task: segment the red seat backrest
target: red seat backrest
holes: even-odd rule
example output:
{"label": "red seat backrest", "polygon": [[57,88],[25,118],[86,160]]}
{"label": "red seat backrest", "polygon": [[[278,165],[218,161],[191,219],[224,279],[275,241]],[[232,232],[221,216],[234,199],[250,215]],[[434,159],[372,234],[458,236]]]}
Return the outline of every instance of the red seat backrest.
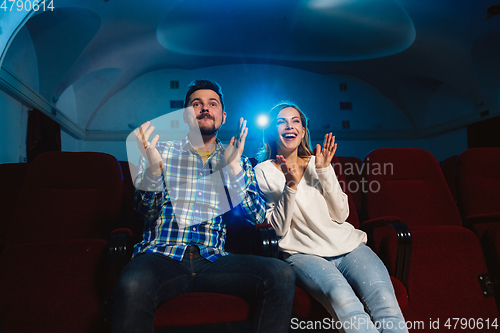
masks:
{"label": "red seat backrest", "polygon": [[368,220],[388,216],[397,216],[410,227],[415,226],[440,225],[452,225],[461,226],[460,215],[446,183],[438,162],[431,153],[425,150],[416,148],[384,148],[374,150],[365,156],[362,173],[369,193],[364,194],[364,205]]}
{"label": "red seat backrest", "polygon": [[337,156],[334,156],[331,163],[335,171],[338,180],[344,192],[348,195],[349,211],[349,215],[346,221],[352,224],[355,228],[359,228],[359,215],[358,217],[356,206],[353,200],[353,197],[349,190],[348,185],[346,178],[343,174],[341,164]]}
{"label": "red seat backrest", "polygon": [[456,187],[456,177],[455,173],[456,165],[457,155],[452,155],[444,160],[440,163],[441,169],[447,183],[452,196],[455,201],[457,200]]}
{"label": "red seat backrest", "polygon": [[358,212],[362,209],[362,194],[361,171],[362,163],[361,159],[355,157],[337,156],[339,162],[340,162],[342,174],[343,174],[346,180],[345,186],[351,194],[353,201]]}
{"label": "red seat backrest", "polygon": [[110,230],[119,219],[123,202],[123,180],[120,166],[117,160],[110,154],[90,152],[48,152],[40,155],[33,161],[26,176],[24,185],[20,193],[19,202],[6,238],[6,245],[24,243],[43,242],[92,238],[108,239]]}
{"label": "red seat backrest", "polygon": [[500,148],[473,148],[465,151],[460,154],[457,159],[457,197],[461,212],[464,217],[475,215],[484,214],[500,213]]}
{"label": "red seat backrest", "polygon": [[5,164],[0,164],[0,173],[2,176],[2,185],[0,188],[0,248],[3,247],[3,241],[5,238],[9,223],[12,215],[15,211],[15,209],[19,195],[23,186],[24,180],[30,164],[26,163],[7,163]]}

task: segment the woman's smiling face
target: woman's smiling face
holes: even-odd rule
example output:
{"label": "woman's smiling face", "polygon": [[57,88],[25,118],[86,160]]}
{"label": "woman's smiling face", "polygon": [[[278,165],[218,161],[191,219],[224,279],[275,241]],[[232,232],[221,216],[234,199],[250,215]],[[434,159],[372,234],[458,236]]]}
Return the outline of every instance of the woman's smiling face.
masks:
{"label": "woman's smiling face", "polygon": [[288,107],[281,110],[278,115],[276,119],[277,132],[277,136],[276,140],[278,153],[286,151],[292,151],[297,149],[301,142],[305,134],[306,130],[302,123],[301,119],[300,114],[294,107]]}

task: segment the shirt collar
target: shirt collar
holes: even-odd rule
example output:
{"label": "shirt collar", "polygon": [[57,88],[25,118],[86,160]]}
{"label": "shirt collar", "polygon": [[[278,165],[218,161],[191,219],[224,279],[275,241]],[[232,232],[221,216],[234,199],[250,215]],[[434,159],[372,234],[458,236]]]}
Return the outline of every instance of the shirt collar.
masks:
{"label": "shirt collar", "polygon": [[[189,140],[188,136],[186,134],[186,137],[182,140],[181,141],[181,146],[183,150],[187,150],[196,151]],[[218,151],[222,153],[225,151],[225,148],[221,141],[217,138],[216,139],[216,147],[214,151],[214,152]]]}

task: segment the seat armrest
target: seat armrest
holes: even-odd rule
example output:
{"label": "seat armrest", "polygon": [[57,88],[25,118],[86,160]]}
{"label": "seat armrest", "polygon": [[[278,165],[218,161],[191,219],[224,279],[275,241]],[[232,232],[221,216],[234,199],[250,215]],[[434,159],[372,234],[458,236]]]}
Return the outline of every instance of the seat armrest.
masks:
{"label": "seat armrest", "polygon": [[412,242],[412,238],[411,233],[408,227],[405,223],[401,222],[390,222],[389,224],[395,231],[398,242],[398,246],[396,262],[395,273],[395,277],[401,281],[406,288],[408,280],[411,260]]}
{"label": "seat armrest", "polygon": [[104,279],[106,282],[106,295],[102,301],[102,320],[106,325],[110,324],[112,313],[112,306],[113,302],[112,297],[114,287],[122,270],[132,257],[133,244],[134,246],[133,234],[131,230],[126,228],[119,228],[111,231],[108,243],[108,265],[104,272]]}
{"label": "seat armrest", "polygon": [[132,255],[133,249],[133,234],[131,230],[126,228],[120,228],[112,231],[108,244],[109,261],[111,265],[116,267],[119,273],[130,260]]}
{"label": "seat armrest", "polygon": [[386,242],[388,237],[392,234],[395,234],[397,241],[397,250],[394,271],[394,277],[401,281],[406,287],[408,282],[409,270],[411,261],[412,241],[411,233],[407,225],[400,220],[399,217],[391,216],[374,219],[362,222],[360,228],[368,234],[370,247],[372,247],[379,256],[380,254],[380,246],[382,242]]}
{"label": "seat armrest", "polygon": [[401,222],[398,216],[387,216],[385,217],[377,218],[368,220],[361,222],[359,228],[367,233],[368,237],[368,244],[378,255],[380,252],[380,244],[382,240],[388,233],[392,232],[392,228],[390,226],[391,223]]}
{"label": "seat armrest", "polygon": [[268,257],[279,258],[279,253],[278,240],[277,235],[273,227],[268,223],[263,223],[255,226],[255,230],[257,231],[254,236],[252,243],[252,253],[258,255]]}
{"label": "seat armrest", "polygon": [[225,245],[225,250],[232,253],[245,254],[250,254],[269,257],[278,257],[278,246],[277,237],[273,227],[267,223],[263,223],[255,225],[243,219],[233,218],[226,221],[227,225],[227,235]]}

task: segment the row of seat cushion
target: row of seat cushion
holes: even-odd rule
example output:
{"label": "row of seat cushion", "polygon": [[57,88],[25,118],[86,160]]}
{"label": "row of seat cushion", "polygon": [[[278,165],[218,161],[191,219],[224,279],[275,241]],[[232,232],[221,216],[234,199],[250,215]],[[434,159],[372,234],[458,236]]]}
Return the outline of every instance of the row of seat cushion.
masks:
{"label": "row of seat cushion", "polygon": [[119,222],[123,201],[123,180],[120,165],[114,157],[99,153],[54,153],[40,154],[31,164],[26,173],[24,182],[18,179],[21,188],[17,202],[13,207],[3,207],[11,210],[10,218],[4,238],[5,247],[0,259],[0,311],[2,332],[102,332],[106,328],[102,323],[102,299],[111,292],[106,288],[106,253],[109,230]]}
{"label": "row of seat cushion", "polygon": [[[481,241],[489,269],[495,280],[500,281],[500,148],[475,148],[466,150],[458,155],[453,155],[440,162],[441,167],[451,193],[456,202],[462,217],[463,225],[473,231]],[[497,293],[500,294],[500,289],[497,285]],[[500,305],[500,296],[496,298]]]}
{"label": "row of seat cushion", "polygon": [[[106,260],[103,256],[110,230],[116,227],[132,228],[134,234],[140,237],[140,224],[131,207],[134,189],[132,179],[136,171],[135,167],[127,162],[118,162],[108,154],[92,153],[46,153],[36,160],[28,173],[26,164],[10,165],[19,172],[12,187],[20,192],[20,201],[14,210],[3,206],[2,212],[19,212],[12,221],[9,232],[2,235],[8,246],[0,264],[5,268],[1,278],[1,285],[4,289],[2,314],[4,331],[20,332],[38,330],[42,327],[55,331],[81,331],[98,330],[102,314],[100,300],[109,293],[110,288],[103,283],[107,270],[100,265]],[[251,307],[242,300],[233,296],[199,293],[180,296],[158,308],[155,323],[157,328],[208,323],[213,323],[213,317],[219,322],[250,319]],[[319,316],[315,309],[322,309],[306,294],[299,289],[295,303],[295,313],[304,316]],[[196,322],[192,319],[192,311],[182,311],[194,298],[200,304],[205,304],[195,316]],[[87,310],[79,310],[79,320],[75,320],[75,314],[68,305],[76,296],[82,300],[79,304]],[[400,282],[393,280],[405,303],[406,291]],[[231,311],[220,311],[221,307],[212,307],[213,301],[228,305]],[[354,225],[358,225],[357,216],[352,214],[349,218]],[[23,205],[30,200],[22,199],[29,197],[33,204]],[[69,288],[70,292],[58,292]],[[44,305],[50,299],[51,306]],[[25,321],[19,321],[20,317],[25,317]],[[10,192],[10,199],[16,195]],[[61,268],[54,271],[54,265]],[[36,267],[36,275],[31,271]],[[22,179],[26,179],[24,188]],[[87,265],[81,264],[82,259]]]}
{"label": "row of seat cushion", "polygon": [[[493,297],[485,297],[477,276],[488,272],[478,237],[471,231],[463,226],[461,216],[449,190],[438,162],[427,150],[409,148],[385,148],[374,150],[366,155],[363,162],[362,177],[370,190],[363,193],[362,204],[366,219],[360,226],[373,225],[374,221],[400,221],[407,225],[411,234],[411,254],[408,265],[408,280],[406,284],[409,300],[408,305],[403,312],[407,320],[412,321],[439,319],[444,322],[449,318],[473,318],[493,321],[498,318],[498,311]],[[373,230],[370,236],[379,254],[386,264],[390,272],[394,275],[398,244],[395,236],[386,227]],[[478,330],[469,327],[468,331]]]}
{"label": "row of seat cushion", "polygon": [[[429,152],[421,149],[389,149],[375,149],[366,155],[363,162],[355,157],[340,157],[332,163],[337,173],[345,177],[339,178],[344,190],[353,198],[355,208],[362,222],[360,227],[369,233],[370,244],[383,260],[394,277],[400,272],[396,266],[401,260],[406,271],[399,277],[405,284],[408,294],[408,305],[402,308],[406,320],[414,321],[463,316],[494,320],[498,318],[498,311],[492,297],[485,297],[478,276],[488,271],[485,264],[484,254],[476,236],[463,226],[461,217],[437,161]],[[408,230],[398,239],[396,235],[394,222],[408,226]],[[498,244],[499,235],[493,231],[488,233],[489,244]],[[474,193],[476,200],[481,200],[484,195],[493,195],[491,190],[489,193]],[[498,177],[489,172],[482,171],[492,180],[492,186]],[[490,212],[489,221],[495,218],[495,214]],[[350,220],[354,214],[352,204]],[[404,252],[402,238],[406,244]],[[490,156],[487,163],[493,163]],[[497,249],[489,252],[500,253]],[[471,158],[477,162],[478,157]],[[496,267],[500,266],[496,260]]]}
{"label": "row of seat cushion", "polygon": [[[466,150],[459,155],[453,155],[443,160],[439,164],[451,194],[458,207],[462,217],[462,224],[476,233],[480,239],[485,231],[497,225],[500,219],[500,148],[475,148]],[[350,192],[361,220],[366,220],[361,197],[363,190],[367,191],[368,184],[362,177],[362,170],[368,166],[362,164],[361,160],[355,157],[337,157],[346,180],[342,186]],[[371,171],[367,169],[363,171],[368,173]]]}
{"label": "row of seat cushion", "polygon": [[[65,152],[52,152],[39,155],[30,165],[0,166],[0,170],[9,169],[9,175],[15,175],[11,168],[18,168],[15,181],[6,197],[13,200],[2,206],[2,216],[10,215],[9,222],[0,221],[7,230],[1,235],[6,246],[0,257],[0,326],[5,333],[42,332],[106,332],[110,327],[103,322],[106,307],[102,304],[111,294],[117,271],[110,265],[108,256],[109,238],[115,228],[132,228],[137,237],[141,237],[141,229],[131,207],[133,189],[131,173],[135,173],[134,166],[124,162],[118,162],[112,155],[89,152],[75,153]],[[161,306],[156,312],[155,327],[159,329],[167,327],[209,324],[246,320],[251,318],[251,306],[240,298],[234,296],[204,293],[193,293],[180,296]],[[193,302],[197,303],[197,311],[192,311]]]}
{"label": "row of seat cushion", "polygon": [[[480,249],[471,234],[461,227],[455,228],[439,227],[429,231],[412,227],[416,240],[422,244],[416,247],[420,250],[413,254],[412,274],[408,277],[410,289],[406,289],[402,282],[392,277],[394,287],[400,305],[407,317],[418,320],[434,314],[442,318],[448,315],[458,315],[468,313],[473,316],[475,311],[468,311],[471,307],[486,316],[497,317],[498,313],[489,297],[484,301],[480,290],[476,278],[475,272],[485,273],[486,270]],[[370,174],[384,173],[383,163],[391,163],[401,171],[398,177],[402,177],[404,181],[410,181],[413,176],[418,184],[427,176],[423,174],[415,176],[420,167],[425,170],[426,163],[435,164],[435,160],[430,153],[420,150],[407,149],[397,150],[390,149],[385,152],[399,160],[404,160],[415,168],[409,169],[396,163],[383,157],[379,161],[382,166],[382,170],[376,168],[381,166],[373,164],[370,172],[368,164],[370,157],[377,163],[376,155],[381,152],[384,156],[384,150],[378,150],[365,158],[365,168],[356,159],[345,157],[335,158],[332,163],[336,171],[337,176],[349,196],[350,214],[347,220],[357,228],[360,224],[357,212],[367,208],[361,204],[362,184],[357,187],[350,182],[359,181]],[[469,265],[474,262],[467,272],[460,272],[461,266],[454,266],[455,262],[447,260],[449,265],[444,265],[436,259],[437,267],[427,263],[430,271],[435,270],[437,281],[421,278],[429,275],[421,266],[421,260],[430,254],[434,256],[438,254],[446,257],[454,252],[445,242],[455,244],[471,243],[471,248],[468,254],[470,259],[465,261]],[[325,309],[300,288],[296,286],[293,312],[295,316],[305,319],[317,319],[329,316]],[[394,243],[393,233],[389,232],[382,241],[382,253],[390,267],[397,255],[397,247]],[[463,288],[465,294],[470,293],[472,297],[465,297],[454,307],[445,307],[448,300],[447,296],[457,289]],[[432,209],[440,209],[442,204],[447,204],[449,209],[453,209],[447,196],[438,190],[434,195],[435,207],[426,207],[427,212],[432,215]],[[373,184],[366,182],[363,188],[371,190],[372,194],[377,194],[380,190]],[[444,182],[429,179],[427,186],[434,184],[440,184],[441,190],[445,189]],[[407,156],[422,154],[421,165],[418,157],[412,158]],[[386,169],[389,177],[395,173],[394,169]],[[472,307],[470,300],[481,300]],[[434,168],[434,176],[442,177],[438,171]],[[411,189],[402,188],[395,191],[400,193]],[[357,195],[353,195],[348,191],[353,189],[358,191]],[[356,171],[365,171],[358,176],[354,175]],[[460,307],[464,304],[468,304],[457,312],[456,307]],[[400,219],[406,220],[407,215],[401,214]],[[414,220],[419,220],[418,216],[413,214]],[[456,279],[449,280],[450,273]],[[420,249],[428,247],[427,253]],[[434,298],[430,304],[425,300]],[[440,243],[439,247],[435,246],[435,242]],[[452,220],[444,223],[453,224]],[[457,241],[461,236],[463,241]],[[423,245],[429,241],[429,246]],[[408,295],[412,295],[409,302]],[[383,218],[385,214],[379,214]]]}
{"label": "row of seat cushion", "polygon": [[[124,222],[123,212],[129,209],[133,186],[125,170],[131,166],[122,162],[120,167],[116,160],[108,155],[96,153],[54,153],[38,161],[34,171],[30,170],[29,181],[21,192],[22,201],[14,210],[14,226],[5,238],[8,246],[0,262],[1,310],[5,332],[40,331],[41,326],[52,332],[63,331],[82,332],[98,330],[101,313],[100,299],[109,292],[103,284],[102,256],[107,243],[107,232],[113,227],[116,219],[119,226],[130,226],[135,218],[128,214],[130,221]],[[473,274],[461,272],[463,266],[473,264],[475,271],[484,272],[483,263],[477,245],[463,229],[440,225],[429,232],[424,232],[411,225],[415,243],[407,289],[398,280],[392,279],[405,317],[424,320],[432,313],[438,318],[465,313],[472,317],[480,310],[484,318],[499,315],[491,306],[491,298],[477,298],[477,291],[471,291],[477,282],[470,279]],[[417,215],[430,207],[402,203],[406,192],[427,193],[426,187],[439,182],[427,181],[423,187],[424,178],[398,171],[398,177],[384,180],[396,189],[396,194],[384,193],[380,202],[390,205],[382,213],[367,209],[373,218],[384,218],[389,213],[403,221],[409,220],[408,215]],[[392,163],[395,170],[405,170],[398,162],[405,161],[424,169],[435,170],[426,165],[430,155],[419,150],[406,149],[402,150],[378,150],[366,156],[365,161]],[[172,318],[172,305],[188,303],[190,296],[207,300],[218,295],[186,295],[158,309],[157,326],[166,327],[173,324],[182,325],[190,319],[177,314]],[[321,316],[321,307],[304,292],[297,289],[293,313],[300,317]],[[229,315],[221,318],[221,322],[235,320],[249,319],[251,308],[239,298],[222,299],[223,304],[237,304],[232,308],[239,317]],[[392,233],[387,233],[380,241],[381,255],[391,271],[395,247]],[[466,301],[456,302],[443,290],[462,289],[464,295],[471,293],[474,297],[463,296]],[[356,227],[359,223],[352,195],[350,199],[351,213],[348,220]],[[448,256],[460,254],[464,249],[468,249],[455,269]],[[86,223],[88,218],[95,227],[89,229],[79,226],[70,231],[71,223]],[[57,211],[69,213],[71,218],[58,219]],[[81,308],[72,308],[74,299],[82,298]],[[92,204],[94,198],[111,203],[109,207],[99,202]],[[404,183],[421,185],[418,192]],[[34,204],[35,209],[30,212],[29,201],[41,201]],[[338,175],[342,175],[339,161],[336,170]],[[210,310],[210,305],[203,311],[197,312],[197,316]],[[115,177],[118,171],[122,180],[114,181]],[[85,221],[75,210],[86,214]],[[404,204],[407,209],[391,209]],[[88,211],[80,207],[87,204],[91,206]],[[456,312],[454,308],[463,306],[463,311]],[[418,171],[418,167],[407,169],[414,173]],[[367,168],[363,177],[371,175]],[[457,304],[451,308],[445,304]],[[36,267],[36,276],[31,270]],[[478,311],[469,311],[472,306]],[[123,192],[126,202],[123,206]],[[38,224],[31,229],[31,223]],[[62,207],[67,200],[68,206]],[[77,155],[84,158],[75,159]]]}
{"label": "row of seat cushion", "polygon": [[[469,231],[461,226],[461,220],[452,198],[450,199],[443,176],[435,159],[430,153],[419,149],[378,149],[366,156],[363,164],[354,158],[343,157],[335,158],[332,163],[336,171],[337,176],[349,196],[350,214],[348,221],[356,227],[360,226],[358,212],[364,212],[366,219],[385,221],[400,221],[409,225],[412,235],[410,246],[411,251],[408,276],[405,287],[402,282],[392,277],[396,295],[407,320],[415,322],[461,317],[465,318],[488,319],[492,322],[499,317],[493,298],[484,298],[477,276],[487,271],[482,252],[476,237]],[[394,264],[398,255],[398,242],[392,229],[382,228],[370,234],[379,244],[375,247],[386,263],[390,272],[394,274]],[[300,288],[296,286],[293,310],[293,315],[305,319],[317,319],[330,316],[325,309]],[[360,224],[362,228],[371,224],[369,220]],[[495,327],[483,328],[482,331],[494,331]],[[432,330],[427,324],[426,330]],[[359,182],[358,187],[352,182]],[[354,189],[354,195],[349,192]]]}
{"label": "row of seat cushion", "polygon": [[490,273],[497,282],[496,288],[497,298],[497,304],[500,305],[500,147],[495,148],[480,148],[468,149],[457,156],[455,166],[455,182],[457,202],[462,218],[464,226],[474,231],[481,241],[486,258]]}
{"label": "row of seat cushion", "polygon": [[[439,162],[442,171],[449,189],[454,200],[458,202],[457,189],[457,183],[460,184],[460,202],[457,203],[463,217],[481,214],[497,214],[500,208],[498,202],[500,195],[499,173],[500,165],[499,159],[500,153],[500,148],[476,148],[467,150],[458,155],[453,155]],[[345,180],[345,184],[342,184],[351,194],[360,218],[363,219],[361,192],[369,185],[363,182],[361,174],[364,168],[362,160],[356,157],[340,156],[338,158]]]}

